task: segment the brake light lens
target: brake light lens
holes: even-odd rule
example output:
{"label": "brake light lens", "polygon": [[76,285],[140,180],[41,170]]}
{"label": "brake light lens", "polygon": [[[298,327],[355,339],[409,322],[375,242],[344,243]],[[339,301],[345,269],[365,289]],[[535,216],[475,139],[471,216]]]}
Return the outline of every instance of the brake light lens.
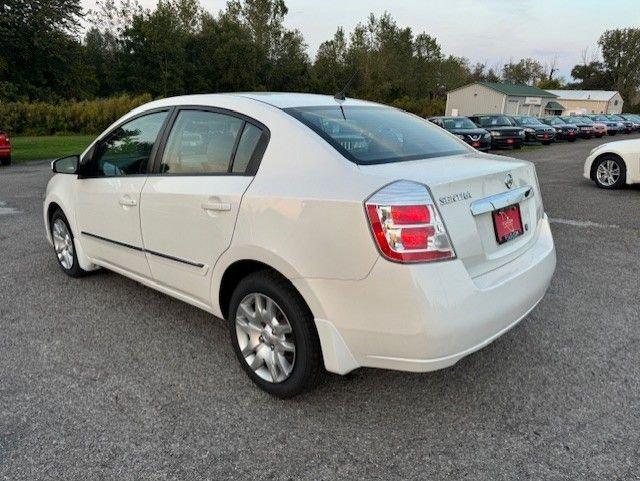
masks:
{"label": "brake light lens", "polygon": [[383,188],[371,196],[365,203],[365,208],[374,239],[381,254],[389,260],[404,263],[425,262],[455,258],[455,253],[443,222],[427,189],[424,185],[405,180],[395,182]]}

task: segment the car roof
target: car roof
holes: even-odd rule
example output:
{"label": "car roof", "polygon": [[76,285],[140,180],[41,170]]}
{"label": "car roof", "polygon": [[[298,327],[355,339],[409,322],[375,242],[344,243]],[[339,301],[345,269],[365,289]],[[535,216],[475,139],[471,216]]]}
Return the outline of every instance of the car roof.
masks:
{"label": "car roof", "polygon": [[[268,92],[243,92],[234,94],[235,95],[263,102],[282,109],[294,107],[319,106],[336,106],[338,102],[333,95],[329,95],[302,93]],[[343,101],[341,101],[342,105],[380,105],[373,102],[350,98],[347,98]]]}
{"label": "car roof", "polygon": [[222,100],[229,102],[238,101],[244,99],[252,100],[258,102],[282,109],[294,107],[325,106],[335,106],[339,104],[346,106],[366,105],[371,106],[381,105],[376,103],[357,99],[347,98],[343,101],[338,101],[331,95],[326,95],[303,93],[267,92],[238,92],[236,93],[199,94],[172,97],[150,102],[146,107],[161,107],[175,105],[184,105],[189,104],[194,105],[215,106]]}

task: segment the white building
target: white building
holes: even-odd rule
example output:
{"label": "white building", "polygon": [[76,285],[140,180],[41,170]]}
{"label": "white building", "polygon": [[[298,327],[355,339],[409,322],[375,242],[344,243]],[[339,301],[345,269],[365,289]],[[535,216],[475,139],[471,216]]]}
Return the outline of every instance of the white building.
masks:
{"label": "white building", "polygon": [[477,114],[529,115],[538,117],[555,113],[562,106],[550,104],[553,108],[547,109],[547,105],[555,100],[556,95],[533,86],[492,82],[475,82],[447,92],[446,110],[445,115],[450,116],[467,116]]}
{"label": "white building", "polygon": [[563,115],[578,114],[618,114],[623,112],[623,100],[619,92],[615,91],[591,90],[548,90],[557,97],[555,101],[564,107]]}

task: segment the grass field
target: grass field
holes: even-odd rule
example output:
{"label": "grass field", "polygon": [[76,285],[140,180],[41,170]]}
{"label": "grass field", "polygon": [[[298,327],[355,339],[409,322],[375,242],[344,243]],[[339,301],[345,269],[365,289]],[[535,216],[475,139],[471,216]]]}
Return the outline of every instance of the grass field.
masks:
{"label": "grass field", "polygon": [[[79,154],[95,139],[94,135],[62,135],[58,136],[18,136],[10,138],[13,147],[12,160],[16,163],[34,160],[48,160],[74,154]],[[535,150],[542,147],[538,145],[525,145],[522,150]]]}
{"label": "grass field", "polygon": [[37,160],[52,159],[74,154],[80,154],[89,144],[96,137],[93,135],[71,135],[67,136],[17,136],[11,137],[12,149],[12,161],[16,163],[33,160]]}

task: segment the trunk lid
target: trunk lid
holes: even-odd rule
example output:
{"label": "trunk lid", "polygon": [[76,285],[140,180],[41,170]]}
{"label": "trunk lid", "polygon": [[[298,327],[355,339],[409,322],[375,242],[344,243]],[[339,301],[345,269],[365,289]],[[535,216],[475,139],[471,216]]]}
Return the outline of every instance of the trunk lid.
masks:
{"label": "trunk lid", "polygon": [[[534,167],[530,162],[498,156],[475,153],[406,162],[359,166],[363,174],[376,177],[382,185],[399,180],[408,180],[418,182],[427,186],[444,221],[457,256],[465,265],[472,278],[504,265],[525,252],[534,241],[534,235],[538,220],[543,216],[542,204]],[[502,244],[497,243],[493,221],[492,210],[474,214],[471,208],[473,203],[490,197],[515,191],[526,186],[531,187],[531,194],[519,203],[524,234]],[[512,181],[509,189],[507,185],[509,176]]]}

